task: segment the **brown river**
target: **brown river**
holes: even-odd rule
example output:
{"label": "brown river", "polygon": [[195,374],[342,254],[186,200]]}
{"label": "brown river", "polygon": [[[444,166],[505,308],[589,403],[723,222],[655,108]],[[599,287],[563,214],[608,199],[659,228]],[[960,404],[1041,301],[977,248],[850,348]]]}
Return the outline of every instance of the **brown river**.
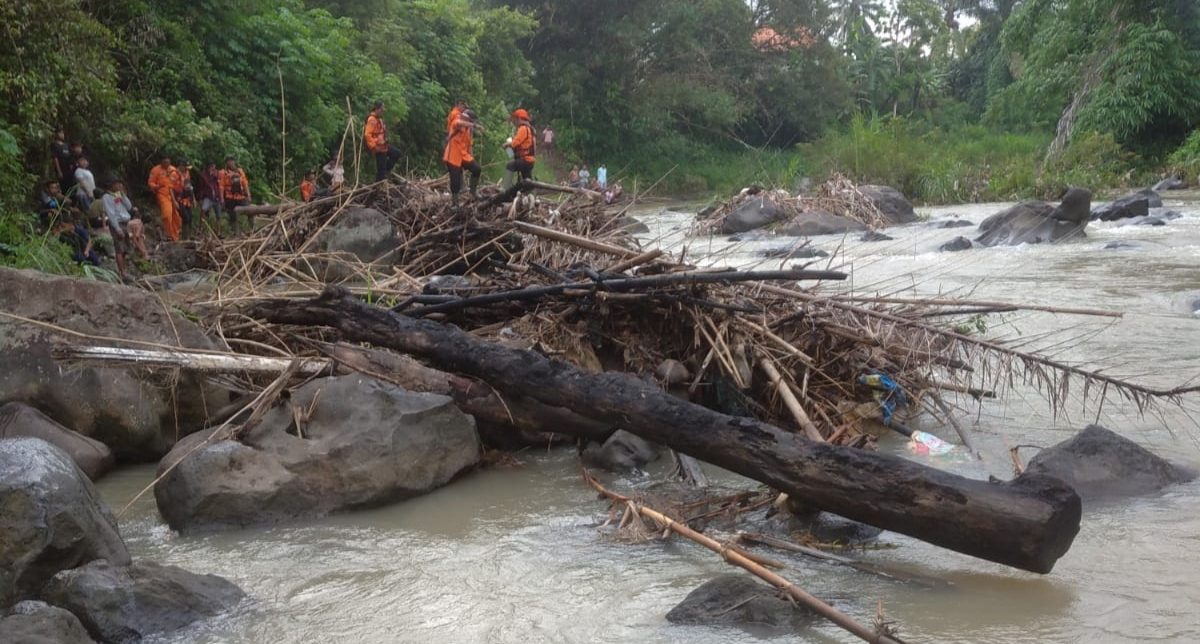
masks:
{"label": "brown river", "polygon": [[[121,517],[121,529],[134,555],[228,577],[252,596],[236,613],[173,634],[160,642],[382,643],[399,642],[695,642],[849,642],[852,636],[824,623],[788,633],[671,625],[663,616],[693,588],[728,567],[710,553],[684,541],[635,545],[616,543],[597,529],[607,509],[581,481],[573,452],[531,452],[519,454],[520,465],[480,471],[432,494],[394,506],[286,526],[193,537],[175,535],[158,517],[150,494]],[[887,532],[880,539],[889,547],[854,554],[860,559],[943,579],[949,585],[933,588],[892,581],[812,560],[769,554],[790,564],[784,576],[868,624],[880,603],[907,642],[1199,642],[1200,631],[1200,482],[1149,497],[1088,507],[1073,548],[1049,575],[1041,576],[982,562]],[[991,336],[1033,342],[1063,361],[1109,367],[1112,373],[1157,386],[1173,386],[1200,378],[1200,314],[1193,312],[1200,297],[1200,193],[1168,193],[1167,206],[1185,214],[1161,227],[1092,224],[1087,239],[1056,246],[1031,246],[938,253],[937,246],[961,234],[972,238],[975,228],[938,229],[925,222],[886,231],[896,240],[868,243],[838,236],[814,238],[813,244],[833,255],[820,263],[850,273],[846,288],[861,294],[957,294],[983,299],[1124,311],[1122,320],[1020,313],[989,319]],[[995,402],[963,401],[962,423],[974,433],[985,459],[929,462],[974,477],[1011,477],[1010,445],[1051,445],[1096,420],[1179,462],[1200,465],[1200,396],[1140,413],[1130,402],[1114,398],[1101,407],[1076,401],[1053,416],[1036,391],[1020,386]],[[637,214],[652,229],[642,240],[679,252],[702,264],[778,268],[780,260],[759,260],[760,251],[795,243],[781,238],[733,243],[724,238],[687,238],[691,215],[657,208]],[[122,469],[100,481],[101,493],[118,509],[153,478],[153,466]],[[934,221],[956,218],[977,222],[1004,207],[1003,203],[922,209]],[[881,447],[916,459],[908,454],[898,438]],[[733,475],[711,472],[721,482],[740,483]],[[1127,242],[1128,249],[1104,249],[1110,242]],[[925,426],[950,441],[955,433]]]}

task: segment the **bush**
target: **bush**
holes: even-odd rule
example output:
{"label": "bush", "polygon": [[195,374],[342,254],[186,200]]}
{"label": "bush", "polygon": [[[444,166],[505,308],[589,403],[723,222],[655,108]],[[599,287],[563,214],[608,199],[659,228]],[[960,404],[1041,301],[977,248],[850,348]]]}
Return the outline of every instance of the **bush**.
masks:
{"label": "bush", "polygon": [[1200,128],[1191,133],[1182,146],[1180,147],[1168,157],[1168,170],[1172,173],[1188,178],[1195,178],[1200,172]]}
{"label": "bush", "polygon": [[1075,136],[1070,145],[1062,153],[1048,161],[1037,183],[1037,194],[1048,199],[1058,198],[1070,186],[1087,188],[1095,192],[1113,188],[1128,187],[1140,173],[1137,169],[1140,161],[1137,155],[1126,150],[1116,141],[1112,134],[1102,134],[1090,132]]}

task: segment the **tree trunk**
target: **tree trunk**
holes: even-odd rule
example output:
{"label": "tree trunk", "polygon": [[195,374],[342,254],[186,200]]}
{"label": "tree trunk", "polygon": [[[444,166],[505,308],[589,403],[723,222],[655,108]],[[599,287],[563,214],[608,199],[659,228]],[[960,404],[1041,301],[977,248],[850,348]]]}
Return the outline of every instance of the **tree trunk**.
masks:
{"label": "tree trunk", "polygon": [[[252,316],[276,323],[327,326],[338,330],[346,338],[424,357],[442,370],[480,378],[505,395],[527,397],[549,406],[566,408],[597,421],[618,425],[634,434],[775,487],[816,508],[907,535],[972,556],[1039,573],[1047,573],[1070,546],[1079,528],[1081,504],[1074,490],[1058,479],[1027,474],[1005,483],[971,480],[890,455],[818,443],[752,419],[731,417],[676,398],[630,375],[611,373],[591,374],[531,352],[514,350],[480,340],[458,329],[426,320],[407,318],[354,301],[343,291],[329,288],[321,297],[305,302],[278,300],[257,304],[248,310]],[[559,431],[571,433],[575,429],[564,425]]]}

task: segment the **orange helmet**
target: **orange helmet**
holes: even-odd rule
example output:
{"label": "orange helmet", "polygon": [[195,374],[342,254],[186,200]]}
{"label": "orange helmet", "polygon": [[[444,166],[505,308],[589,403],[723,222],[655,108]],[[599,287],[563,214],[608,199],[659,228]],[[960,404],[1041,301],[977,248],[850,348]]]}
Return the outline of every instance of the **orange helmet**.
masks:
{"label": "orange helmet", "polygon": [[526,120],[526,121],[530,120],[529,114],[526,109],[519,108],[513,111],[512,116],[515,119]]}

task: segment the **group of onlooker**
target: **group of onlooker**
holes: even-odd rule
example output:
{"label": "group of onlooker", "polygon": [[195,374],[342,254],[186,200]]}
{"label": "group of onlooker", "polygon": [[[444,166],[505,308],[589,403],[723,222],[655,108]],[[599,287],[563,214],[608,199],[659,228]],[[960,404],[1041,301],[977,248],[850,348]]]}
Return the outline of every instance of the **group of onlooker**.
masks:
{"label": "group of onlooker", "polygon": [[573,166],[565,182],[568,187],[586,189],[601,193],[607,203],[611,204],[619,200],[623,195],[623,189],[619,182],[615,182],[610,185],[608,178],[608,171],[605,165],[600,165],[593,176],[587,164]]}

